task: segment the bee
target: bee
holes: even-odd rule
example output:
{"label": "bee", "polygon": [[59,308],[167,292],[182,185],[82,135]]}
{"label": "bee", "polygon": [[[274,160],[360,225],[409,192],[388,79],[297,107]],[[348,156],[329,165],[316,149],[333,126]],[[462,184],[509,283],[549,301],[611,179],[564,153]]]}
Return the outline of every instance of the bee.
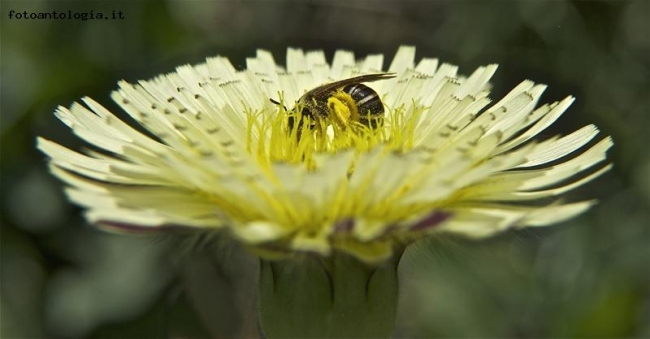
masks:
{"label": "bee", "polygon": [[303,120],[306,116],[310,123],[310,129],[318,129],[322,132],[323,128],[331,124],[337,124],[342,130],[356,123],[372,128],[376,128],[383,124],[384,107],[379,95],[372,89],[362,84],[366,82],[372,82],[396,77],[394,73],[377,73],[357,76],[326,84],[315,88],[307,92],[299,99],[289,115],[287,121],[288,129],[292,132],[297,118],[298,122],[297,135],[301,135]]}

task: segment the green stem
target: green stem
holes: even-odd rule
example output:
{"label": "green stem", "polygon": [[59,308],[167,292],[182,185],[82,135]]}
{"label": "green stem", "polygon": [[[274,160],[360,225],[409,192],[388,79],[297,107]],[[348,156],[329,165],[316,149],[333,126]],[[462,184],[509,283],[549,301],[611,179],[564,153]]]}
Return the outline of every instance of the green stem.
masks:
{"label": "green stem", "polygon": [[389,338],[394,330],[398,291],[397,268],[398,259],[396,258],[375,266],[365,264],[352,257],[340,253],[328,258],[308,257],[297,260],[273,261],[262,261],[260,279],[260,319],[263,332],[268,339],[283,338]]}

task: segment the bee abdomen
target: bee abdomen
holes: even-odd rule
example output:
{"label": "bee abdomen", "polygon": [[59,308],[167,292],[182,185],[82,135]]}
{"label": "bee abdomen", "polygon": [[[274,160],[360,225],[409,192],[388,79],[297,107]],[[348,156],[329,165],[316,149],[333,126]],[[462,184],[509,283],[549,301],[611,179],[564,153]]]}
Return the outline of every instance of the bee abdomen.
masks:
{"label": "bee abdomen", "polygon": [[364,125],[374,128],[381,124],[384,112],[384,106],[378,94],[372,89],[362,84],[351,84],[343,88],[342,91],[350,95],[354,101],[356,103],[359,115],[359,122]]}

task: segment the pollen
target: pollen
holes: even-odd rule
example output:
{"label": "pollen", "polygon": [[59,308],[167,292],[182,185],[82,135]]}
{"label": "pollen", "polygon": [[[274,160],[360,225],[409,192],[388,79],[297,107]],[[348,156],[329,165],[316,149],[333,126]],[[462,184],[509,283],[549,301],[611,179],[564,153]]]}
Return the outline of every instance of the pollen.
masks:
{"label": "pollen", "polygon": [[345,128],[349,125],[353,118],[351,107],[347,105],[338,98],[334,97],[330,97],[327,102],[329,112],[331,119],[335,124],[341,128]]}

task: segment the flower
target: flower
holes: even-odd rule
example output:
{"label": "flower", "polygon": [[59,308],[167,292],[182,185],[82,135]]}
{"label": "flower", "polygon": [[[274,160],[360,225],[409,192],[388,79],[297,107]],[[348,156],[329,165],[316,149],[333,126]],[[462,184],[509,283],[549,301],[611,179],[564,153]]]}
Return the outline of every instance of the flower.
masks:
{"label": "flower", "polygon": [[415,47],[401,47],[387,70],[397,77],[365,84],[379,94],[386,110],[383,125],[375,128],[346,128],[330,123],[322,134],[305,127],[300,138],[285,127],[293,106],[303,93],[322,84],[362,74],[382,72],[383,55],[371,55],[357,61],[350,51],[337,51],[330,66],[322,52],[288,49],[286,68],[277,65],[269,51],[258,50],[256,57],[246,59],[246,70],[237,71],[226,57],[217,56],[200,65],[178,67],[175,72],[133,84],[122,81],[111,97],[148,132],[141,132],[122,121],[90,97],[67,108],[59,107],[55,113],[76,135],[95,147],[82,154],[40,137],[37,147],[50,157],[50,171],[68,185],[66,192],[70,200],[86,208],[86,217],[91,223],[119,230],[138,231],[177,227],[227,231],[265,258],[301,252],[315,252],[326,256],[335,251],[347,252],[366,262],[376,262],[390,257],[395,247],[437,232],[450,232],[483,238],[512,227],[543,226],[563,221],[588,209],[594,201],[563,203],[557,196],[582,185],[610,169],[612,165],[601,165],[613,143],[609,136],[593,142],[599,130],[591,124],[568,135],[538,140],[531,139],[552,124],[573,101],[573,97],[535,107],[546,86],[525,80],[499,101],[491,105],[488,82],[498,66],[480,67],[467,78],[457,75],[457,67],[427,57],[415,64]]}

